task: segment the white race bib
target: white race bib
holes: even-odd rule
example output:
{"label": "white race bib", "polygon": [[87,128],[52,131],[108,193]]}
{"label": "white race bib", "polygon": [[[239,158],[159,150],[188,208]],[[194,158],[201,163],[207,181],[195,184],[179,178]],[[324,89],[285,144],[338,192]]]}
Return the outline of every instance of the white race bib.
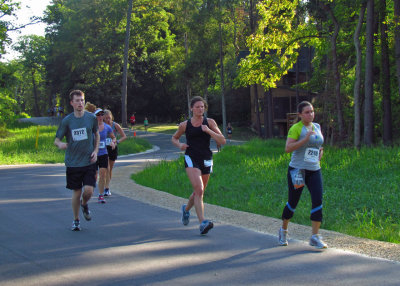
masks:
{"label": "white race bib", "polygon": [[99,145],[99,149],[100,148],[102,149],[106,147],[106,145],[104,141],[100,141]]}
{"label": "white race bib", "polygon": [[319,149],[315,148],[307,148],[305,151],[304,161],[306,162],[313,163],[317,163],[319,160]]}
{"label": "white race bib", "polygon": [[86,133],[86,128],[80,128],[78,129],[74,129],[70,132],[72,132],[72,137],[73,141],[80,141],[88,139],[87,132]]}
{"label": "white race bib", "polygon": [[111,145],[112,139],[110,138],[106,138],[106,144],[107,146]]}
{"label": "white race bib", "polygon": [[207,167],[211,167],[213,164],[213,160],[204,160],[204,166]]}

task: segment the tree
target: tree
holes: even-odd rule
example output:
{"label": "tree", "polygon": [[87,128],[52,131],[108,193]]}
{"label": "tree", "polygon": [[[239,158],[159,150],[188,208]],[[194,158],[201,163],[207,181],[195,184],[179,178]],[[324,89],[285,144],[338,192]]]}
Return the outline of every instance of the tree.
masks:
{"label": "tree", "polygon": [[364,142],[366,146],[371,146],[373,143],[374,130],[373,109],[373,88],[374,78],[373,74],[374,64],[373,60],[374,58],[374,20],[375,16],[374,7],[374,0],[368,0],[367,3],[366,43],[366,53],[365,76],[365,92],[364,115]]}
{"label": "tree", "polygon": [[[307,41],[307,35],[306,25],[302,18],[298,16],[298,1],[263,0],[259,2],[257,6],[258,12],[258,21],[254,33],[246,39],[250,54],[239,63],[239,71],[237,79],[237,85],[244,86],[260,84],[267,90],[276,87],[276,83],[280,80],[297,61],[298,52],[302,44]],[[255,97],[257,128],[261,137],[261,130],[258,106],[258,97],[257,88],[253,87]],[[270,136],[272,131],[267,128]],[[271,103],[269,98],[264,99]],[[267,96],[272,96],[269,92]],[[269,126],[268,122],[264,122]]]}
{"label": "tree", "polygon": [[359,149],[361,145],[361,100],[360,100],[362,72],[362,54],[360,40],[360,35],[366,8],[366,4],[364,2],[361,6],[359,14],[358,23],[354,35],[353,39],[355,47],[356,53],[356,69],[354,89],[354,146]]}
{"label": "tree", "polygon": [[394,14],[395,34],[395,56],[396,72],[397,80],[398,94],[400,97],[400,0],[394,0]]}
{"label": "tree", "polygon": [[16,78],[15,73],[18,68],[18,63],[4,63],[0,62],[0,129],[5,127],[7,123],[11,121],[15,116],[15,115],[19,113],[17,101],[14,98],[15,94],[15,88],[17,84],[18,79]]}
{"label": "tree", "polygon": [[[48,66],[49,71],[49,80],[52,94],[61,94],[65,99],[71,89],[76,88],[84,90],[88,100],[99,106],[111,108],[117,118],[121,118],[121,87],[123,67],[124,47],[124,40],[126,32],[126,14],[122,15],[121,11],[126,11],[126,0],[84,0],[80,1],[66,0],[56,2],[47,9],[46,21],[51,25],[47,35],[52,42]],[[136,104],[140,107],[148,100],[153,101],[154,97],[167,98],[162,96],[163,90],[160,86],[164,74],[169,70],[166,56],[171,52],[170,48],[173,43],[173,37],[168,29],[168,20],[170,16],[165,7],[170,2],[158,0],[133,1],[133,11],[131,16],[127,77],[127,109],[137,109]]]}
{"label": "tree", "polygon": [[[239,65],[240,69],[238,77],[239,84],[245,86],[251,84],[261,84],[265,89],[276,88],[276,82],[280,80],[288,71],[297,60],[298,53],[305,28],[305,24],[296,22],[296,9],[298,4],[297,0],[293,1],[263,0],[257,6],[260,19],[255,32],[247,39],[247,43],[250,53],[245,59],[242,59]],[[296,30],[293,26],[297,24]]]}
{"label": "tree", "polygon": [[327,3],[320,2],[321,7],[326,10],[330,17],[333,23],[334,27],[334,31],[331,37],[330,43],[331,45],[331,50],[332,62],[334,85],[335,86],[334,91],[335,96],[336,100],[336,105],[338,125],[340,139],[345,137],[344,130],[344,122],[342,102],[341,95],[341,81],[339,68],[337,48],[337,39],[339,34],[340,26],[338,21],[330,4],[325,4]]}
{"label": "tree", "polygon": [[127,11],[127,16],[126,33],[125,37],[124,56],[123,70],[122,85],[121,97],[122,111],[122,125],[127,128],[127,83],[128,61],[129,44],[130,36],[130,32],[131,16],[132,12],[133,0],[130,0],[129,3]]}
{"label": "tree", "polygon": [[0,0],[0,57],[1,59],[1,54],[4,54],[5,50],[5,44],[9,42],[8,35],[7,33],[11,30],[15,30],[17,28],[12,25],[10,21],[6,20],[3,19],[7,17],[8,16],[15,16],[14,13],[19,7],[19,3],[16,2],[12,0]]}
{"label": "tree", "polygon": [[387,33],[388,31],[386,21],[386,0],[381,0],[379,3],[379,21],[380,35],[381,51],[380,70],[381,68],[380,77],[380,89],[383,99],[383,141],[384,145],[389,146],[392,144],[393,137],[392,134],[392,123],[391,100],[390,75],[390,67],[388,41]]}
{"label": "tree", "polygon": [[31,35],[22,37],[18,43],[15,49],[22,54],[22,58],[21,62],[24,68],[24,72],[26,72],[31,83],[31,89],[33,97],[33,111],[34,115],[38,117],[42,115],[47,109],[45,89],[43,88],[45,83],[44,83],[46,76],[45,67],[48,45],[48,43],[44,37],[35,35]]}

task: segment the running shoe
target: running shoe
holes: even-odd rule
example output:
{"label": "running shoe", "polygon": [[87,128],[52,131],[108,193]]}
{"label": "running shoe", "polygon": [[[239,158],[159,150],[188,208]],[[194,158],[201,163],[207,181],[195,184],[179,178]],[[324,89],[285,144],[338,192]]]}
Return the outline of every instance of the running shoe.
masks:
{"label": "running shoe", "polygon": [[80,231],[81,229],[80,225],[80,221],[78,220],[74,220],[71,228],[72,231]]}
{"label": "running shoe", "polygon": [[186,204],[183,204],[181,207],[182,216],[181,219],[183,225],[188,225],[190,220],[190,211],[186,211],[185,208],[186,208]]}
{"label": "running shoe", "polygon": [[213,228],[213,222],[208,220],[204,220],[200,225],[199,230],[200,228],[200,234],[203,235],[207,234],[209,230]]}
{"label": "running shoe", "polygon": [[284,230],[283,228],[280,228],[279,233],[278,240],[278,244],[281,246],[287,246],[288,244],[287,238],[288,236],[288,230]]}
{"label": "running shoe", "polygon": [[107,187],[104,191],[104,196],[111,196],[111,193],[109,189]]}
{"label": "running shoe", "polygon": [[98,199],[98,203],[104,203],[102,204],[106,203],[106,202],[103,195],[99,195]]}
{"label": "running shoe", "polygon": [[91,219],[90,211],[88,207],[88,204],[85,205],[85,206],[81,204],[81,207],[84,218],[88,221],[92,220]]}
{"label": "running shoe", "polygon": [[309,246],[313,246],[318,249],[324,249],[328,247],[326,243],[323,241],[321,236],[317,234],[311,236],[309,244],[311,245]]}

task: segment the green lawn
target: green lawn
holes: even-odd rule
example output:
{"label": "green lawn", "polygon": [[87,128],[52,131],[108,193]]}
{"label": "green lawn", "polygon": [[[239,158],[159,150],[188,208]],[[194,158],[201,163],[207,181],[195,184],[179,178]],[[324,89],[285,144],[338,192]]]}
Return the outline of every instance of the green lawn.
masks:
{"label": "green lawn", "polygon": [[[398,170],[400,163],[400,155],[399,148],[374,148],[357,150],[350,148],[342,149],[325,147],[324,157],[321,165],[324,183],[324,215],[323,228],[361,237],[391,242],[400,243],[400,210],[399,206],[400,196],[400,174]],[[214,156],[214,171],[212,175],[204,197],[205,202],[230,208],[277,218],[281,217],[282,210],[287,201],[287,185],[286,176],[288,164],[290,160],[290,154],[283,153],[285,140],[270,140],[266,141],[255,139],[241,146],[227,146]],[[184,170],[182,159],[170,162],[164,161],[158,165],[149,167],[140,173],[132,176],[137,183],[182,197],[189,197],[192,188]],[[300,224],[309,225],[309,220],[311,203],[309,192],[305,189],[292,221]]]}
{"label": "green lawn", "polygon": [[[0,165],[23,164],[30,164],[37,163],[41,164],[48,163],[59,163],[64,162],[65,150],[60,150],[53,144],[57,128],[56,126],[38,126],[30,124],[17,124],[11,128],[9,128],[6,136],[0,139]],[[141,152],[151,148],[151,144],[147,140],[135,137],[136,138],[129,138],[119,145],[119,155],[131,154]]]}

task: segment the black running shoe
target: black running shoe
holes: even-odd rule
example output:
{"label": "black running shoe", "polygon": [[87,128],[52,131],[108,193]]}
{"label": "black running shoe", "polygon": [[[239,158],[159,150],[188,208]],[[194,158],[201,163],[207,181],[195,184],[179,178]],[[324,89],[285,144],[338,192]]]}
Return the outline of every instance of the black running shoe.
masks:
{"label": "black running shoe", "polygon": [[207,234],[209,230],[213,228],[213,222],[208,220],[204,220],[200,225],[199,230],[200,228],[200,234],[203,235]]}
{"label": "black running shoe", "polygon": [[78,220],[74,220],[71,228],[72,231],[80,231],[81,229],[80,225],[80,221]]}
{"label": "black running shoe", "polygon": [[81,204],[82,214],[83,212],[84,218],[88,221],[92,220],[91,219],[90,210],[89,212],[88,204],[85,205],[85,206]]}

